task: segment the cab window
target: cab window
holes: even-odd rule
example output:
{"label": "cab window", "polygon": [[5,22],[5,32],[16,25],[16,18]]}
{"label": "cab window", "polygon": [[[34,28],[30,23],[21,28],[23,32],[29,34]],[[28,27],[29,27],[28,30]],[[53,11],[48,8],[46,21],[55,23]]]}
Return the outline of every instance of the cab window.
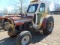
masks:
{"label": "cab window", "polygon": [[35,6],[31,6],[29,10],[29,12],[35,12]]}
{"label": "cab window", "polygon": [[30,13],[36,12],[38,5],[39,4],[32,4],[30,5],[29,6],[27,12]]}
{"label": "cab window", "polygon": [[40,7],[39,12],[45,12],[45,4],[43,3],[41,3]]}

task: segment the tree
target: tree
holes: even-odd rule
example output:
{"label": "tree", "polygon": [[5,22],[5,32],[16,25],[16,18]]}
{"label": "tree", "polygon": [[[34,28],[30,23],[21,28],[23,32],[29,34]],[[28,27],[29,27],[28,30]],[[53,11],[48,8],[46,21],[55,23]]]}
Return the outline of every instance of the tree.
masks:
{"label": "tree", "polygon": [[21,12],[22,14],[22,10],[23,8],[22,9],[23,1],[23,0],[20,0],[21,4]]}
{"label": "tree", "polygon": [[3,12],[6,16],[8,14],[8,10],[5,8]]}

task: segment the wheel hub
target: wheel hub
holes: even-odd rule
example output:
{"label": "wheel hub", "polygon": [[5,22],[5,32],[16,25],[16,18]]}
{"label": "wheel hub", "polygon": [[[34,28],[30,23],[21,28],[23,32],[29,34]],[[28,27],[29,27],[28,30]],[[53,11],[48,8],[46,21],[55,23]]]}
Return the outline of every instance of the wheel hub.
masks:
{"label": "wheel hub", "polygon": [[53,27],[53,23],[52,20],[49,24],[49,31],[51,31]]}
{"label": "wheel hub", "polygon": [[28,34],[26,37],[25,35],[22,39],[22,45],[26,45],[29,41],[30,36],[29,38]]}

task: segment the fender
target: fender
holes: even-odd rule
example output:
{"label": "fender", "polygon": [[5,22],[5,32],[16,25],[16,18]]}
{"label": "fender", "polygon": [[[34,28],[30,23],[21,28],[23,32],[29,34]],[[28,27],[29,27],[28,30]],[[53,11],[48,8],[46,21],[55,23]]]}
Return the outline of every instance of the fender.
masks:
{"label": "fender", "polygon": [[46,24],[49,17],[53,17],[51,15],[47,15],[43,20],[41,28],[44,29],[46,28]]}

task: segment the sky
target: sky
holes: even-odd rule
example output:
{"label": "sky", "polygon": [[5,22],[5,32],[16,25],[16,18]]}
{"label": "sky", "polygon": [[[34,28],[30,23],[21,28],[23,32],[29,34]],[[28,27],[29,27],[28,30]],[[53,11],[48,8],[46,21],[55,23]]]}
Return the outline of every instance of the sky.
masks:
{"label": "sky", "polygon": [[[0,0],[0,10],[4,10],[6,7],[8,10],[12,9],[11,10],[14,8],[17,8],[20,4],[20,0]],[[23,0],[23,6],[24,6],[28,5],[30,1],[28,0]],[[8,9],[8,8],[9,8],[10,9]]]}
{"label": "sky", "polygon": [[[20,0],[0,0],[0,9],[1,11],[5,9],[9,10],[10,11],[14,9],[18,9],[16,8],[20,7]],[[23,5],[25,8],[28,4],[29,6],[30,0],[22,0],[23,1]],[[60,0],[48,0],[53,2],[55,2],[53,1],[60,3]]]}

